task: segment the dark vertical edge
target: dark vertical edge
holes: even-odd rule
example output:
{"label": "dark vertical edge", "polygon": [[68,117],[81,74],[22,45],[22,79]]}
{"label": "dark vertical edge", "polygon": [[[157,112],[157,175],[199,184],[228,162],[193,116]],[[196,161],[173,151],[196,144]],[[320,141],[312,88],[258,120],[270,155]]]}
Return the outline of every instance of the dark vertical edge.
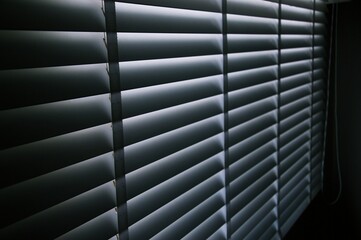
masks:
{"label": "dark vertical edge", "polygon": [[229,119],[228,110],[229,112],[228,99],[228,40],[227,36],[228,32],[227,15],[227,0],[222,0],[222,28],[223,50],[223,87],[224,115],[223,113],[224,119],[224,149],[225,157],[224,155],[225,163],[225,172],[226,206],[226,217],[227,235],[227,239],[231,238],[232,231],[231,224],[230,220],[231,220],[230,191],[230,183],[229,160]]}
{"label": "dark vertical edge", "polygon": [[119,234],[117,237],[121,239],[128,239],[128,221],[126,201],[127,201],[126,190],[124,155],[123,127],[122,116],[121,93],[121,86],[119,66],[116,21],[116,17],[115,0],[104,0],[106,24],[106,41],[108,53],[108,70],[110,82],[112,119],[113,141],[114,160],[115,168],[115,177],[116,197],[117,205],[116,209],[118,218],[118,230]]}
{"label": "dark vertical edge", "polygon": [[280,198],[280,149],[281,145],[280,140],[280,134],[281,126],[280,128],[281,120],[281,115],[280,111],[281,105],[281,12],[281,8],[282,0],[278,0],[278,30],[277,28],[278,36],[278,68],[277,77],[278,81],[277,92],[277,226],[278,234],[281,238],[282,234],[281,232],[280,215],[280,209],[279,204],[281,199]]}
{"label": "dark vertical edge", "polygon": [[339,126],[338,121],[339,123],[339,94],[338,65],[339,48],[338,47],[338,21],[339,3],[335,3],[335,40],[334,45],[335,43],[334,54],[334,87],[333,91],[334,96],[333,101],[334,99],[334,134],[336,165],[338,180],[339,187],[338,192],[336,198],[332,201],[330,205],[332,205],[336,204],[339,200],[341,196],[342,192],[342,175],[340,167],[340,158],[339,160],[340,152],[340,147],[339,142],[340,144]]}
{"label": "dark vertical edge", "polygon": [[324,174],[325,166],[326,148],[328,135],[327,134],[328,124],[330,103],[330,92],[331,88],[330,84],[331,72],[332,59],[334,58],[332,52],[333,54],[333,46],[334,26],[335,4],[332,4],[331,16],[331,20],[329,28],[329,43],[328,62],[326,80],[326,94],[325,115],[324,125],[323,144],[323,150],[321,162],[322,165],[321,170],[321,190],[323,194],[324,192]]}
{"label": "dark vertical edge", "polygon": [[313,122],[314,110],[313,106],[314,100],[314,75],[315,67],[314,63],[315,57],[314,51],[315,47],[315,14],[316,4],[316,0],[313,0],[313,9],[312,36],[312,65],[311,84],[311,113],[310,142],[310,148],[309,165],[310,171],[309,182],[309,198],[311,203],[312,197],[312,160],[313,154],[312,156],[313,143],[312,145],[313,137]]}

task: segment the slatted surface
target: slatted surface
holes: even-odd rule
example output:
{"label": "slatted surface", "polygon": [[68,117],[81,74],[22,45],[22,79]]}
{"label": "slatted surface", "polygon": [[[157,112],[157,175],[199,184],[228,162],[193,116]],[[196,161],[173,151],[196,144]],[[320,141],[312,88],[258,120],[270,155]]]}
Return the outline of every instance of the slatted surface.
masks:
{"label": "slatted surface", "polygon": [[[0,239],[7,239],[99,239],[117,239],[118,226],[123,227],[121,235],[134,239],[279,239],[284,236],[321,188],[325,105],[326,51],[326,8],[322,0],[171,0],[115,0],[115,23],[116,33],[107,32],[103,2],[99,0],[22,0],[3,0],[0,4],[0,140],[1,211],[0,218]],[[114,65],[109,66],[107,52],[110,47],[117,49],[115,63],[120,75],[109,77]],[[115,145],[124,169],[115,161],[113,139],[120,140]],[[116,42],[107,42],[109,35],[116,37]],[[116,92],[110,82],[121,85]],[[120,176],[119,170],[124,170],[125,176]]]}
{"label": "slatted surface", "polygon": [[228,6],[227,18],[228,22],[228,75],[229,133],[230,209],[231,239],[265,239],[278,238],[277,227],[277,138],[277,112],[278,60],[278,4],[266,1],[240,1],[232,0],[227,2]]}
{"label": "slatted surface", "polygon": [[103,40],[105,29],[105,21],[101,1],[92,0],[66,1],[9,0],[1,2],[0,19],[0,49],[2,61],[0,67],[0,127],[1,137],[0,165],[1,187],[0,193],[1,205],[0,239],[39,239],[59,237],[65,239],[70,238],[85,239],[110,238],[117,234],[117,214],[114,209],[116,205],[114,178],[114,163],[112,152],[111,112],[109,97],[109,79],[106,68],[107,50]]}
{"label": "slatted surface", "polygon": [[281,59],[280,72],[280,120],[279,187],[279,217],[281,234],[284,236],[310,202],[310,163],[312,116],[312,81],[313,67],[312,63],[313,53],[313,1],[282,1],[281,8],[281,51],[280,55]]}
{"label": "slatted surface", "polygon": [[223,73],[221,1],[121,1],[116,3],[120,75],[122,79],[122,100],[125,150],[124,149],[128,205],[129,239],[147,239],[153,237],[157,239],[175,239],[183,237],[187,239],[203,239],[214,236],[218,239],[225,238],[223,226],[225,225],[224,135],[223,110]]}
{"label": "slatted surface", "polygon": [[328,37],[327,30],[327,9],[322,1],[318,0],[315,3],[315,14],[314,16],[315,20],[314,25],[315,29],[314,38],[314,54],[313,91],[312,100],[313,104],[312,108],[313,112],[312,123],[312,156],[311,167],[312,171],[311,176],[311,195],[313,199],[321,189],[322,179],[322,173],[323,171],[322,166],[324,146],[324,133],[325,113],[326,89],[327,67],[327,41]]}

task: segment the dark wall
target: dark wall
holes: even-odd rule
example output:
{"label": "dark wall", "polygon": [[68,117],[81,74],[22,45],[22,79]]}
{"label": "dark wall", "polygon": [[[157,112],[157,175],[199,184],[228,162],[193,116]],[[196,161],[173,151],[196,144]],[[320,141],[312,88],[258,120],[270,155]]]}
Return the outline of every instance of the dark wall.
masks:
{"label": "dark wall", "polygon": [[346,218],[350,226],[358,237],[357,239],[361,239],[361,6],[360,0],[353,0],[352,2],[339,4],[338,9],[337,60],[337,82],[338,102],[339,152],[343,184],[342,201]]}

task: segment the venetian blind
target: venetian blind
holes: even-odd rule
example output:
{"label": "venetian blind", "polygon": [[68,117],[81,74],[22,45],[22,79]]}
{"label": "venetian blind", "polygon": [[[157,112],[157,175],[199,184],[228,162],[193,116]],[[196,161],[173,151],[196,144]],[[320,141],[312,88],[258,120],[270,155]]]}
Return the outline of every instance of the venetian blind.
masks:
{"label": "venetian blind", "polygon": [[5,0],[0,3],[0,48],[2,61],[0,67],[0,128],[1,132],[0,163],[1,239],[92,239],[280,239],[286,234],[321,188],[325,110],[327,8],[322,0],[90,0]]}

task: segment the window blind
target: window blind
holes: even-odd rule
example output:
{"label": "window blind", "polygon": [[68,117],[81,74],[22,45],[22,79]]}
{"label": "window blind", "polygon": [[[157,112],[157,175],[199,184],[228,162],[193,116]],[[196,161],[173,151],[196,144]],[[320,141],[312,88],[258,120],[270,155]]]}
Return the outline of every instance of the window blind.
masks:
{"label": "window blind", "polygon": [[119,65],[122,84],[122,94],[124,137],[124,145],[129,231],[129,239],[160,239],[183,238],[188,239],[225,238],[225,184],[224,175],[223,70],[221,1],[150,1],[134,1],[117,1],[116,6],[119,51],[120,61]]}
{"label": "window blind", "polygon": [[0,3],[0,49],[2,53],[0,69],[0,116],[1,144],[0,148],[1,204],[0,239],[42,238],[48,239],[282,239],[321,188],[325,110],[326,46],[326,7],[322,0],[118,0],[60,0],[5,0]]}
{"label": "window blind", "polygon": [[327,74],[327,43],[326,39],[328,39],[327,28],[327,9],[323,2],[319,0],[316,0],[314,7],[315,7],[313,29],[314,33],[313,44],[313,67],[312,104],[312,142],[311,181],[311,194],[312,200],[321,189],[322,177],[322,164],[324,151],[323,147],[325,126],[325,100],[326,86],[325,86]]}
{"label": "window blind", "polygon": [[323,72],[325,53],[319,42],[324,42],[323,35],[325,31],[325,15],[319,10],[326,11],[325,5],[320,1],[295,1],[283,0],[281,6],[281,46],[280,85],[281,89],[280,100],[280,146],[279,207],[281,234],[284,236],[319,190],[321,182],[320,173],[323,141],[322,137],[324,117],[323,108],[323,86],[324,76]]}
{"label": "window blind", "polygon": [[117,234],[117,220],[114,178],[114,160],[112,154],[111,106],[109,99],[109,77],[106,69],[107,49],[103,39],[105,31],[105,22],[101,0],[54,0],[50,1],[28,0],[6,0],[0,2],[0,47],[1,57],[0,78],[1,100],[0,123],[1,141],[0,164],[1,188],[0,192],[1,210],[1,222],[0,239],[52,239],[56,237],[63,239],[80,239],[111,238]]}
{"label": "window blind", "polygon": [[252,0],[244,1],[230,0],[227,7],[228,37],[228,72],[229,136],[230,210],[231,239],[267,239],[278,238],[277,217],[277,143],[278,65],[278,4],[273,2]]}
{"label": "window blind", "polygon": [[281,39],[280,92],[280,149],[279,160],[280,164],[279,193],[279,214],[281,235],[284,235],[306,207],[309,203],[310,185],[311,130],[312,94],[312,67],[313,49],[312,45],[313,33],[313,1],[282,1],[281,8]]}

